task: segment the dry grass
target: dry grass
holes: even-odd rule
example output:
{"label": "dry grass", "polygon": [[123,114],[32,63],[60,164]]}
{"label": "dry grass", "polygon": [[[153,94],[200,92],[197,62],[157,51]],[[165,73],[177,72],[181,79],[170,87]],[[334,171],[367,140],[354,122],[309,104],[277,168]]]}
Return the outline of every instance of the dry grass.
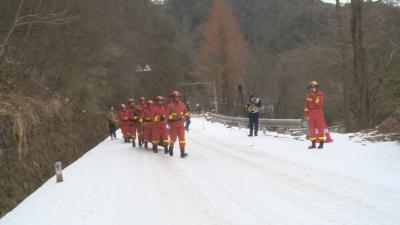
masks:
{"label": "dry grass", "polygon": [[[2,102],[0,102],[0,121],[5,121],[2,119],[8,120],[8,124],[0,124],[1,127],[7,128],[12,132],[12,136],[14,139],[14,141],[17,145],[18,158],[21,159],[24,153],[24,147],[26,146],[27,136],[27,123],[24,121],[23,116],[20,111],[11,104]],[[6,126],[12,126],[10,127],[4,127]],[[8,129],[3,129],[6,130]]]}

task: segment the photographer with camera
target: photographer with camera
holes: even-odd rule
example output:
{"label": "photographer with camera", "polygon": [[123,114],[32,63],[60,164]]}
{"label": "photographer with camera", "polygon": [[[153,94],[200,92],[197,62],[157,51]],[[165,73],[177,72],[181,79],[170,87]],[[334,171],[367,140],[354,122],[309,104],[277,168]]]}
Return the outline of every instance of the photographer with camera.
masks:
{"label": "photographer with camera", "polygon": [[249,121],[249,126],[250,132],[248,136],[250,137],[254,135],[257,136],[258,134],[259,115],[259,111],[261,106],[261,102],[259,98],[257,98],[253,95],[251,95],[248,101],[246,106],[247,106]]}

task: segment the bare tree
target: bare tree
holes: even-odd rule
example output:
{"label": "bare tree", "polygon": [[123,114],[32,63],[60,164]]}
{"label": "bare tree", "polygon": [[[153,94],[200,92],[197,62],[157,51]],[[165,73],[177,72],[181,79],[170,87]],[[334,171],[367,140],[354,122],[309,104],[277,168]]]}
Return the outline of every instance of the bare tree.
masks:
{"label": "bare tree", "polygon": [[369,82],[367,74],[365,68],[365,52],[363,44],[362,18],[363,8],[363,0],[351,0],[351,30],[353,50],[353,58],[354,74],[356,82],[359,88],[360,94],[360,115],[361,123],[362,127],[366,128],[370,126],[370,111],[369,88]]}
{"label": "bare tree", "polygon": [[4,59],[5,53],[11,37],[17,28],[22,27],[27,25],[40,24],[38,23],[48,24],[59,25],[71,22],[75,17],[68,15],[66,11],[52,12],[53,10],[49,4],[45,4],[44,5],[42,1],[38,1],[33,14],[32,14],[27,10],[25,8],[25,0],[20,0],[16,11],[14,20],[12,22],[11,26],[6,35],[2,41],[0,47],[0,63]]}
{"label": "bare tree", "polygon": [[336,0],[336,16],[338,29],[337,32],[338,40],[340,44],[340,49],[341,63],[340,61],[342,72],[343,94],[343,120],[346,131],[350,131],[352,126],[351,123],[351,94],[350,90],[351,86],[350,80],[346,64],[346,57],[347,59],[346,50],[346,43],[344,35],[344,31],[343,14],[341,9],[340,0]]}

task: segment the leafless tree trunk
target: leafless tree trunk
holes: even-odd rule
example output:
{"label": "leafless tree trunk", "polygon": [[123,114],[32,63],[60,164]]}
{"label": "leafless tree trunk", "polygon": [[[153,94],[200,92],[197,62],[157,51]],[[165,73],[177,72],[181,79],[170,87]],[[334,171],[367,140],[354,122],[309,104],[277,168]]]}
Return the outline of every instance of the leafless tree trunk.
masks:
{"label": "leafless tree trunk", "polygon": [[362,14],[363,0],[351,0],[351,30],[353,50],[353,57],[354,75],[359,88],[360,93],[360,103],[361,127],[365,128],[369,127],[370,123],[370,111],[369,90],[369,86],[368,77],[365,70],[365,51],[363,45],[362,19]]}
{"label": "leafless tree trunk", "polygon": [[350,87],[351,85],[346,63],[346,44],[344,36],[344,30],[343,15],[341,10],[340,1],[341,0],[336,0],[336,13],[338,29],[338,40],[340,44],[341,65],[342,71],[343,93],[343,120],[346,131],[347,132],[348,132],[352,129],[351,118],[351,110],[350,106],[351,102],[351,96]]}

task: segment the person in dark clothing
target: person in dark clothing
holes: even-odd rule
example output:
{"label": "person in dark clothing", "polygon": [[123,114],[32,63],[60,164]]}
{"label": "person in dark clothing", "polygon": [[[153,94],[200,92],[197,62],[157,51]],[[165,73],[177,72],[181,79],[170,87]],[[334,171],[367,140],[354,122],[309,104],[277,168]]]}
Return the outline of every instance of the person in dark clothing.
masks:
{"label": "person in dark clothing", "polygon": [[[185,124],[185,129],[188,133],[190,124],[191,122],[190,117],[189,115],[186,119]],[[185,103],[187,111],[190,112],[190,102],[188,101]]]}
{"label": "person in dark clothing", "polygon": [[116,133],[118,121],[116,114],[114,110],[114,107],[110,105],[108,108],[110,108],[109,109],[107,113],[108,126],[110,135],[111,136],[111,140],[116,139]]}
{"label": "person in dark clothing", "polygon": [[257,136],[258,134],[259,114],[259,110],[261,106],[261,102],[259,98],[257,98],[253,95],[251,95],[247,103],[247,107],[249,120],[249,126],[250,132],[248,136],[250,137],[254,135]]}

